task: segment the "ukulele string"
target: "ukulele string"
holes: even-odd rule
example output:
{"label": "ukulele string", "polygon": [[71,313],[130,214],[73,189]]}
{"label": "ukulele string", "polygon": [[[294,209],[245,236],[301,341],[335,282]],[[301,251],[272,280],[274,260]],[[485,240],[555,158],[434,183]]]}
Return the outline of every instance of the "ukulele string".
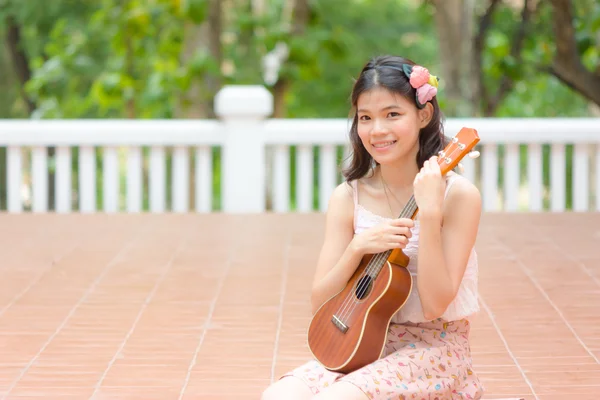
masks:
{"label": "ukulele string", "polygon": [[[363,274],[359,279],[359,284],[356,289],[360,293],[362,293],[358,295],[361,296],[367,284],[364,278],[377,268],[375,265],[380,263],[387,258],[383,255],[387,252],[379,253],[372,258]],[[353,308],[348,309],[354,301],[356,307],[356,302],[354,294],[356,290],[350,290],[346,298],[338,310],[340,310],[338,316],[341,321],[346,323],[346,317],[350,317]]]}
{"label": "ukulele string", "polygon": [[[376,255],[369,263],[369,265],[359,280],[359,284],[356,289],[359,298],[363,296],[368,288],[369,282],[362,279],[374,271],[385,263],[389,255],[384,255],[389,251],[385,251]],[[354,291],[351,291],[347,296],[347,298],[342,305],[339,317],[344,323],[346,318],[350,317],[357,304],[358,304],[353,295]],[[412,207],[416,205],[414,198],[412,195],[406,207]],[[349,310],[348,309],[354,302],[354,307]]]}
{"label": "ukulele string", "polygon": [[[345,323],[345,320],[350,317],[356,308],[358,302],[355,300],[353,301],[354,305],[349,311],[345,309],[353,303],[347,301],[353,298],[355,296],[350,296],[352,292],[349,292],[347,300],[344,301],[343,308],[343,312],[344,316],[340,315],[340,319]],[[373,271],[378,267],[373,267],[371,264],[373,260],[372,260],[361,278],[359,286],[357,288],[359,298],[365,293],[367,286],[366,280],[362,280],[368,273]],[[454,150],[448,155],[445,157],[452,157],[456,152],[460,150],[460,146],[456,146]],[[415,200],[413,195],[407,204],[415,205]],[[378,262],[384,257],[381,255],[385,254],[380,252]],[[346,305],[347,302],[349,303]]]}
{"label": "ukulele string", "polygon": [[[354,306],[350,311],[345,313],[348,314],[343,317],[345,318],[349,318],[354,311],[358,303],[354,300]],[[365,285],[361,285],[363,286],[358,288],[358,294],[360,298],[363,295],[366,290],[366,289]],[[448,157],[451,157],[460,149],[457,145],[456,148],[452,151]],[[411,199],[409,200],[409,204],[413,205],[417,205],[415,203],[414,196],[411,196]]]}

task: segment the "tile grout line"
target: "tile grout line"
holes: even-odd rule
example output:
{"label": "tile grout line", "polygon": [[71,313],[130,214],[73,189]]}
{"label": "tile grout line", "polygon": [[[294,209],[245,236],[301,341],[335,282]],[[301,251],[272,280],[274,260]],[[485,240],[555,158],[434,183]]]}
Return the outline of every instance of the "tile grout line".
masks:
{"label": "tile grout line", "polygon": [[284,254],[283,271],[281,281],[281,292],[280,299],[279,316],[277,326],[274,346],[273,351],[273,358],[271,370],[270,382],[273,383],[274,379],[276,362],[277,360],[277,354],[279,349],[279,345],[281,329],[283,317],[284,303],[285,299],[287,282],[289,267],[289,256],[291,244],[291,232],[288,233],[284,250]]}
{"label": "tile grout line", "polygon": [[520,265],[522,269],[534,285],[542,295],[548,302],[560,317],[576,339],[582,346],[590,356],[594,359],[597,364],[600,364],[600,360],[594,354],[587,346],[579,336],[560,310],[535,278],[531,272],[531,270],[524,265],[519,259],[514,260]]}
{"label": "tile grout line", "polygon": [[140,231],[136,231],[133,239],[132,239],[109,261],[100,274],[92,283],[78,301],[71,309],[60,325],[43,345],[37,353],[24,368],[16,379],[15,379],[4,393],[2,400],[6,399],[6,398],[25,374],[37,360],[41,354],[64,327],[68,321],[83,302],[115,263],[122,255],[126,251],[138,240]]}
{"label": "tile grout line", "polygon": [[209,310],[204,326],[194,353],[186,374],[181,391],[179,395],[178,399],[181,400],[189,383],[190,377],[193,369],[196,364],[196,360],[198,356],[201,347],[205,338],[208,327],[212,319],[217,302],[232,265],[234,256],[238,248],[234,248],[230,248],[230,253],[227,259],[225,270],[217,285],[216,293],[210,305]]}
{"label": "tile grout line", "polygon": [[98,381],[95,386],[94,391],[90,397],[90,399],[94,398],[105,379],[109,371],[113,366],[118,357],[127,343],[148,305],[156,293],[158,289],[170,271],[174,261],[176,258],[186,246],[188,238],[185,238],[175,250],[167,262],[166,267],[156,282],[151,292],[147,296],[130,329],[123,340],[117,351],[109,363],[106,369]]}
{"label": "tile grout line", "polygon": [[559,245],[551,238],[552,237],[546,239],[550,244],[556,248],[559,252],[578,265],[600,288],[600,280],[592,274],[592,273],[583,262],[573,256],[569,253],[567,253],[563,252]]}
{"label": "tile grout line", "polygon": [[532,384],[529,380],[526,374],[520,365],[515,355],[511,350],[505,337],[501,331],[493,313],[481,295],[478,295],[479,299],[490,319],[499,336],[505,347],[509,355],[523,377],[526,383],[529,387],[532,393],[536,400],[540,400],[534,389]]}
{"label": "tile grout line", "polygon": [[586,351],[594,360],[598,364],[600,364],[600,360],[594,354],[587,346],[579,336],[575,330],[568,321],[558,307],[552,300],[537,280],[533,275],[531,271],[521,260],[521,259],[512,255],[506,245],[499,241],[497,242],[505,249],[509,259],[515,261],[519,265],[521,269],[530,280],[536,288],[542,295],[555,311],[562,320],[566,326],[571,332],[575,338]]}
{"label": "tile grout line", "polygon": [[19,300],[37,284],[47,272],[48,272],[57,264],[64,258],[76,250],[83,240],[81,240],[74,245],[57,258],[52,260],[42,271],[38,273],[36,277],[20,292],[14,296],[10,302],[0,309],[0,317],[12,306]]}

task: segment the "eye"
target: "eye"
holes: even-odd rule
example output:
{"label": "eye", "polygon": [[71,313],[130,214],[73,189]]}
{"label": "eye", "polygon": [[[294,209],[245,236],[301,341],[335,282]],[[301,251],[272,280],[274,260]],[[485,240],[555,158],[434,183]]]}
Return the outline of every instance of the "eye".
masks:
{"label": "eye", "polygon": [[359,120],[363,120],[363,121],[371,119],[370,118],[370,117],[366,115],[361,115],[363,116],[359,116]]}
{"label": "eye", "polygon": [[388,116],[393,117],[401,116],[400,115],[400,113],[396,112],[390,112],[388,115]]}

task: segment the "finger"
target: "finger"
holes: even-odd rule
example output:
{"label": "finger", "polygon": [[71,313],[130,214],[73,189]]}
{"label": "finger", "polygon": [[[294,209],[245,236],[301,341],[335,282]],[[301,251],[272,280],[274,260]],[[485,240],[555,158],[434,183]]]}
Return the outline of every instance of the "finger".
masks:
{"label": "finger", "polygon": [[389,232],[390,234],[396,237],[404,236],[404,237],[408,238],[412,237],[412,231],[407,227],[392,227],[390,231]]}
{"label": "finger", "polygon": [[390,230],[389,233],[392,237],[397,237],[395,238],[404,237],[408,238],[412,237],[412,233],[409,228],[403,227],[395,227]]}
{"label": "finger", "polygon": [[394,248],[404,249],[405,247],[406,246],[401,244],[395,243],[390,243],[386,246],[390,249],[396,249]]}
{"label": "finger", "polygon": [[437,164],[437,158],[434,156],[432,156],[427,162],[427,167],[426,171],[429,172],[434,171]]}
{"label": "finger", "polygon": [[412,237],[412,232],[411,234],[410,230],[404,228],[402,232],[398,232],[394,233],[395,237],[402,238],[406,238],[407,240]]}
{"label": "finger", "polygon": [[392,219],[391,223],[393,226],[402,227],[406,227],[410,228],[414,227],[414,222],[412,219],[408,218],[397,218],[393,220]]}
{"label": "finger", "polygon": [[389,243],[390,248],[405,248],[408,243],[408,240],[404,239],[406,240],[391,240]]}
{"label": "finger", "polygon": [[440,167],[439,163],[438,158],[437,156],[433,156],[434,159],[431,164],[433,170],[438,171],[440,171]]}

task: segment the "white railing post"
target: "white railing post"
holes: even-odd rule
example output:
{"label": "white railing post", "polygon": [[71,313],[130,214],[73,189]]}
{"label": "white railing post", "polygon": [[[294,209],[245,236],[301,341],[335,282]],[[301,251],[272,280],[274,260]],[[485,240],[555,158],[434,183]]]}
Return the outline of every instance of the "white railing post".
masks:
{"label": "white railing post", "polygon": [[230,213],[259,213],[265,211],[265,143],[263,121],[273,112],[273,97],[267,89],[261,86],[226,86],[218,92],[215,98],[215,113],[223,122],[225,138],[223,142],[222,153],[222,172],[221,176],[222,200],[223,211]]}

